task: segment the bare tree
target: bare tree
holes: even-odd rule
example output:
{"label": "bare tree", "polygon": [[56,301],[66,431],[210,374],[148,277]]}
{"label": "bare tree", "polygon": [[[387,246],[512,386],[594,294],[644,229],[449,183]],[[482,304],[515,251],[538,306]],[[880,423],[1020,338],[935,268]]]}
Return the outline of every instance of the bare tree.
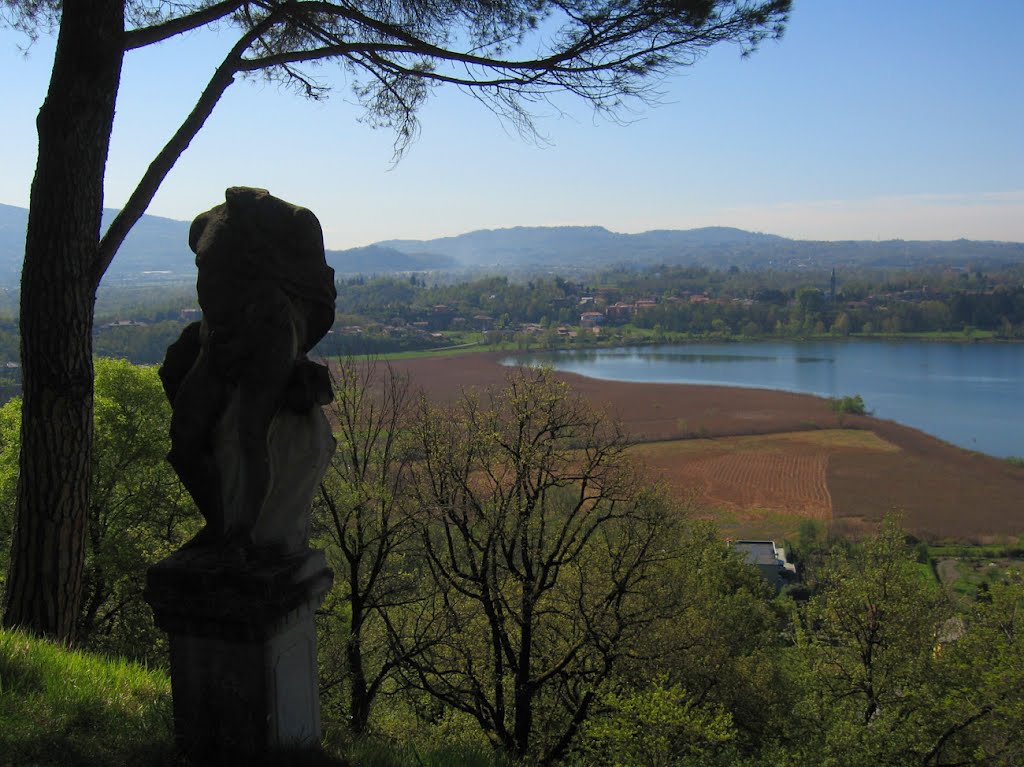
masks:
{"label": "bare tree", "polygon": [[648,583],[672,543],[665,506],[655,493],[643,490],[634,468],[625,459],[626,440],[616,425],[578,398],[544,369],[512,373],[506,388],[481,400],[467,393],[451,410],[422,405],[415,432],[420,453],[414,467],[421,539],[429,585],[417,637],[417,652],[408,654],[403,666],[406,682],[475,719],[493,744],[515,758],[528,756],[548,764],[564,755],[587,717],[599,690],[638,635],[661,615]]}
{"label": "bare tree", "polygon": [[326,545],[329,559],[340,575],[341,599],[328,601],[325,610],[329,625],[324,645],[328,653],[337,646],[337,636],[344,636],[343,663],[327,659],[322,688],[344,688],[348,721],[353,732],[364,732],[375,700],[392,673],[400,657],[393,653],[381,617],[383,612],[397,610],[416,598],[411,575],[401,567],[413,532],[408,515],[409,449],[406,429],[412,405],[408,380],[385,366],[382,371],[370,360],[360,363],[346,357],[333,366],[335,399],[329,409],[338,444],[313,511],[314,530]]}
{"label": "bare tree", "polygon": [[[145,210],[165,177],[236,77],[260,73],[318,99],[325,86],[311,75],[310,65],[327,59],[344,68],[371,123],[396,128],[399,152],[415,134],[415,114],[433,85],[451,85],[465,90],[520,125],[528,127],[531,108],[553,91],[569,91],[603,110],[614,111],[624,98],[649,96],[653,79],[674,67],[692,64],[710,45],[731,40],[749,51],[765,38],[780,35],[790,0],[499,0],[475,3],[410,0],[383,3],[313,0],[0,0],[0,22],[34,33],[59,28],[50,87],[37,119],[39,153],[31,194],[22,281],[20,321],[24,400],[20,481],[4,624],[71,639],[80,605],[92,445],[92,323],[97,286],[126,235]],[[228,41],[223,59],[189,113],[143,173],[136,188],[102,237],[100,231],[105,169],[125,53],[205,27],[218,27]]]}

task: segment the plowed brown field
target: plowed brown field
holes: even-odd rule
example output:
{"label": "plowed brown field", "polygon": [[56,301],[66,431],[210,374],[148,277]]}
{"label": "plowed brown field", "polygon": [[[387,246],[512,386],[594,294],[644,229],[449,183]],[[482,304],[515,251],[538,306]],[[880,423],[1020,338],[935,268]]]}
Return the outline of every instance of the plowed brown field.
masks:
{"label": "plowed brown field", "polygon": [[646,465],[653,475],[667,482],[677,495],[697,501],[698,514],[712,514],[729,533],[746,536],[792,535],[802,519],[809,518],[829,522],[833,521],[833,504],[828,482],[828,466],[838,455],[867,453],[892,455],[900,451],[868,430],[831,430],[790,432],[773,435],[744,436],[639,444],[633,450],[634,455]]}
{"label": "plowed brown field", "polygon": [[[642,443],[635,452],[682,495],[692,496],[721,515],[723,527],[748,535],[790,533],[801,518],[831,519],[834,526],[853,534],[872,529],[887,511],[903,512],[908,529],[921,537],[963,539],[984,542],[1024,534],[1024,468],[981,454],[962,450],[910,428],[870,417],[849,417],[842,431],[822,398],[786,392],[728,387],[608,382],[560,372],[558,376],[586,398],[622,421],[633,437]],[[413,384],[437,401],[452,401],[464,387],[500,386],[509,370],[498,363],[503,355],[488,353],[391,361],[393,369],[410,374]]]}
{"label": "plowed brown field", "polygon": [[[680,461],[664,451],[660,458],[674,458],[669,465],[662,465],[663,474],[682,491],[699,488],[702,498],[709,504],[728,506],[739,509],[754,508],[774,509],[824,519],[831,518],[832,506],[826,480],[827,453],[757,452],[714,454],[689,461]],[[712,445],[708,452],[718,452]],[[745,438],[726,438],[739,441]]]}

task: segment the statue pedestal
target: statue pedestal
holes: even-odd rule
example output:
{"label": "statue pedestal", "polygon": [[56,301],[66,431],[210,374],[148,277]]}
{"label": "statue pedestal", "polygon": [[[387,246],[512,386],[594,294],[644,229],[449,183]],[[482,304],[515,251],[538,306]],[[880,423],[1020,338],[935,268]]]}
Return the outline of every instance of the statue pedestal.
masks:
{"label": "statue pedestal", "polygon": [[198,763],[229,763],[230,759],[286,751],[318,748],[321,733],[314,614],[334,579],[322,551],[308,550],[285,559],[246,561],[241,551],[195,548],[178,551],[149,569],[145,597],[154,610],[157,625],[169,634],[175,735],[186,754]]}

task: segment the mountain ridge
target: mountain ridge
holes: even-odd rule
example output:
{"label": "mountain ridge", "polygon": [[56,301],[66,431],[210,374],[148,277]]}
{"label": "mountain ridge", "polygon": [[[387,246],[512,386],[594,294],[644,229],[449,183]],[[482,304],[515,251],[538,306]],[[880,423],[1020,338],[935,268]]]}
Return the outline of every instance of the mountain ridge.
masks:
{"label": "mountain ridge", "polygon": [[[938,264],[953,266],[976,262],[987,263],[1024,262],[1024,243],[967,240],[941,241],[888,240],[884,241],[847,240],[835,241],[794,240],[776,235],[723,226],[679,230],[659,229],[634,234],[613,232],[600,225],[539,227],[523,226],[479,230],[428,240],[390,239],[355,248],[326,251],[327,261],[339,275],[418,271],[500,269],[509,271],[564,270],[667,264],[693,265],[714,268],[742,267],[791,270],[848,265],[870,267],[902,267]],[[128,236],[105,278],[106,284],[132,282],[193,281],[196,275],[194,257],[187,245],[189,222],[145,214]],[[13,286],[19,282],[28,210],[0,203],[0,285]],[[117,211],[104,210],[104,226]]]}

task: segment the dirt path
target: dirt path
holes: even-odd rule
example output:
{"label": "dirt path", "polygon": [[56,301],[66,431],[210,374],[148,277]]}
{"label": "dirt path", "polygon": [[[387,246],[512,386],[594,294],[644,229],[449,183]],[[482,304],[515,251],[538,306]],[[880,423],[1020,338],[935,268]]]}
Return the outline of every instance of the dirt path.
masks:
{"label": "dirt path", "polygon": [[944,585],[949,585],[955,582],[960,576],[957,559],[942,559],[937,562],[936,569],[940,583]]}

